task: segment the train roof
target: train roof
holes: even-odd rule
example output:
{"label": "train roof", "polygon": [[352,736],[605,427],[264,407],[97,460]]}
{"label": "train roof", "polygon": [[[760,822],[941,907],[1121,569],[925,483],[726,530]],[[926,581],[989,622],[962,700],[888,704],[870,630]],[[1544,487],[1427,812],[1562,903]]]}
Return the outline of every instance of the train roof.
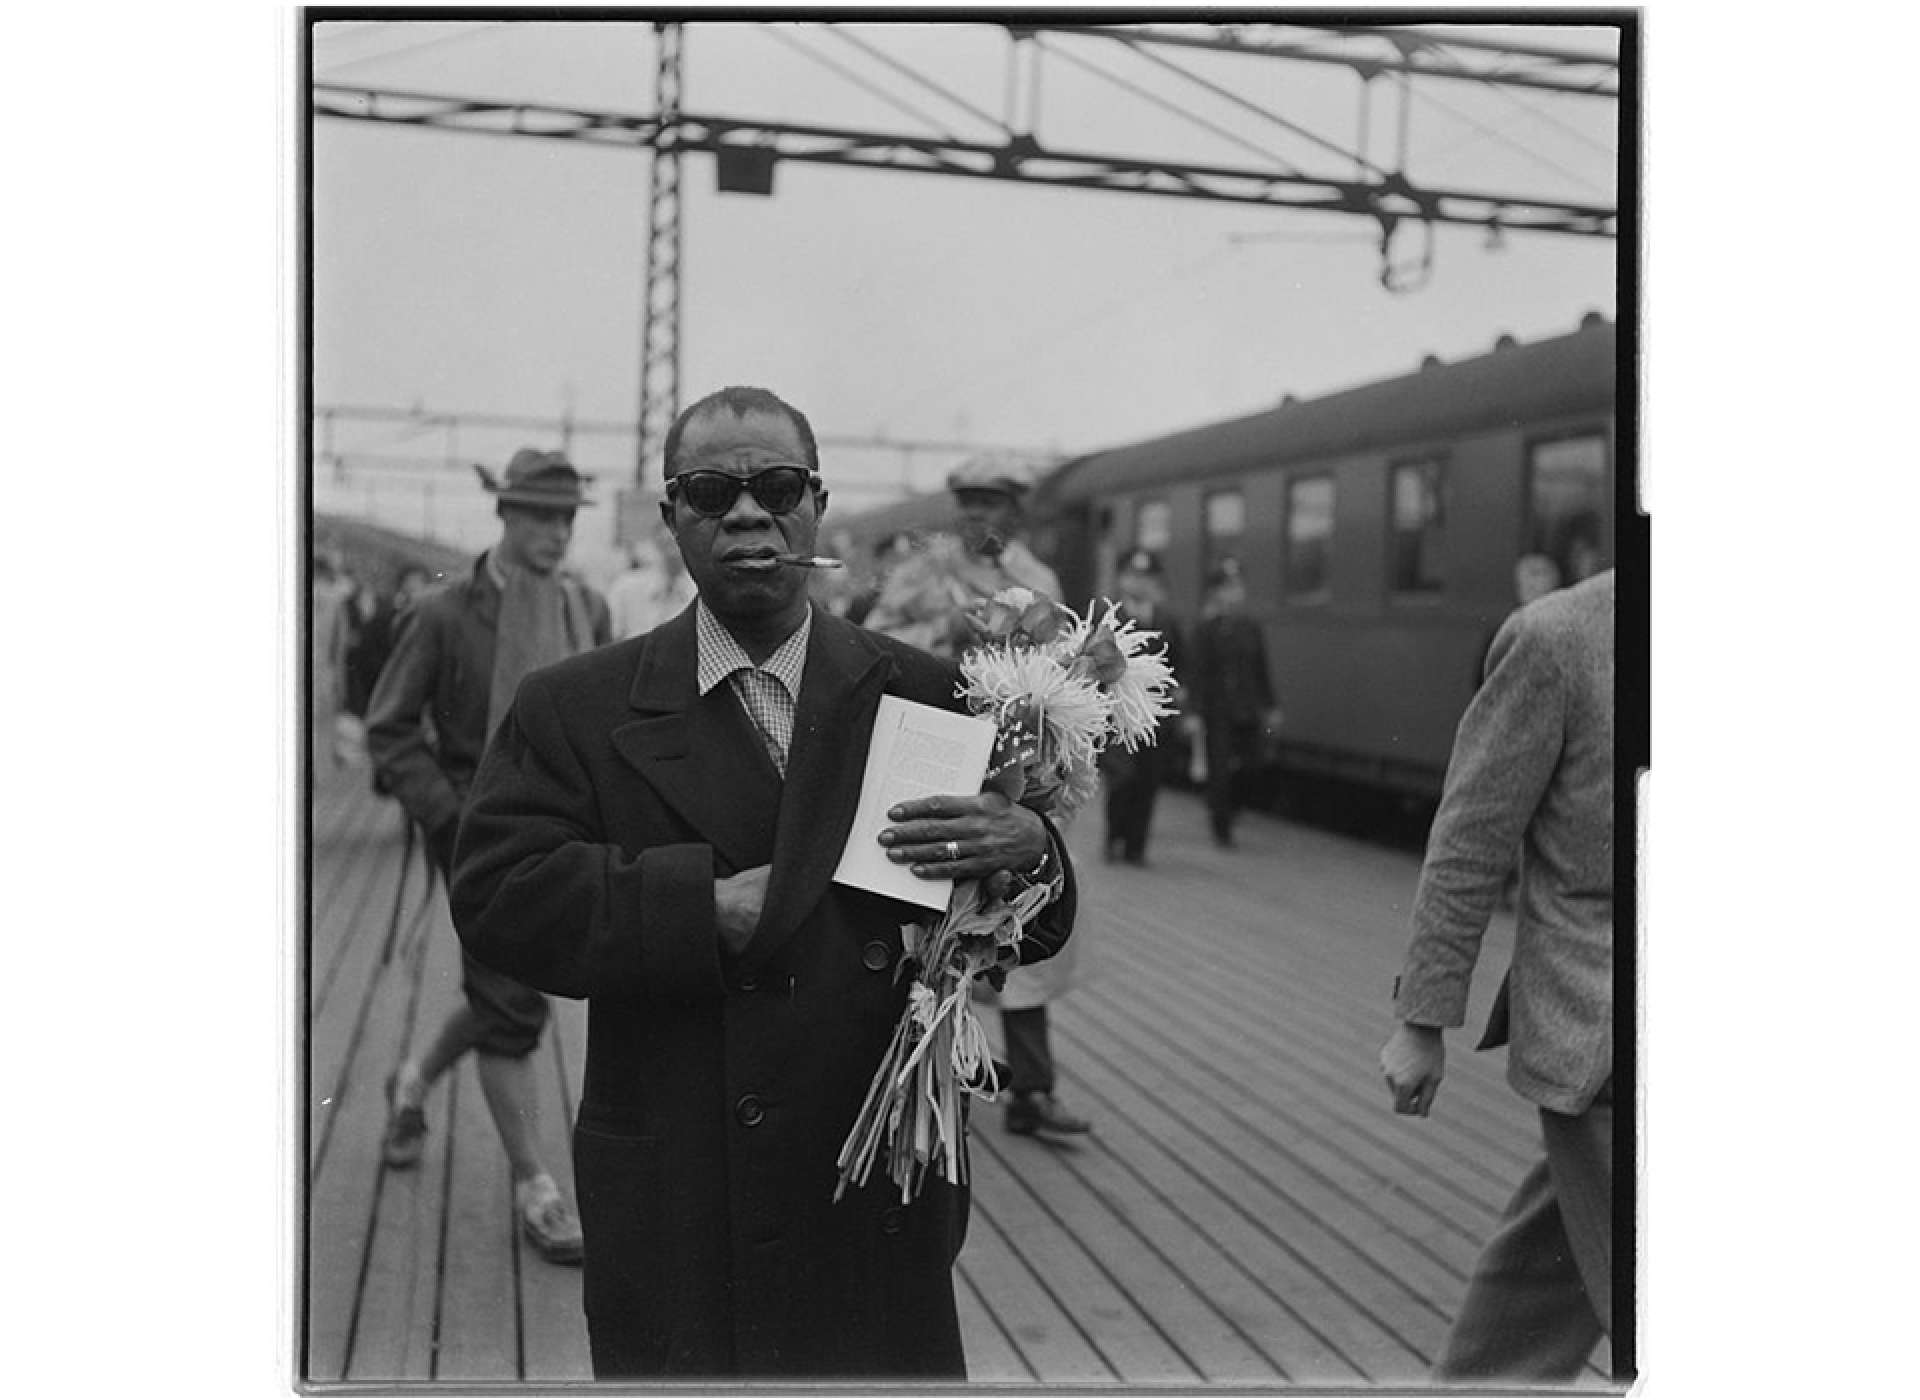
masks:
{"label": "train roof", "polygon": [[1064,465],[1043,488],[1045,494],[1066,503],[1121,490],[1292,462],[1315,461],[1406,443],[1456,436],[1613,405],[1615,390],[1615,326],[1595,315],[1573,333],[1527,344],[1506,341],[1489,353],[1450,364],[1431,360],[1418,371],[1308,400],[1292,400],[1254,414],[1086,455]]}

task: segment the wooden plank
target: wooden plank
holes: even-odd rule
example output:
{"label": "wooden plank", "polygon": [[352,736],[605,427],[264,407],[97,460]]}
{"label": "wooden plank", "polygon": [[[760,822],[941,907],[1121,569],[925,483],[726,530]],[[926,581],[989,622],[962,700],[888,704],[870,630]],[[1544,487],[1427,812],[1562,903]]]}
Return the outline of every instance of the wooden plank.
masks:
{"label": "wooden plank", "polygon": [[[1158,1255],[1196,1302],[1202,1301],[1252,1354],[1239,1365],[1211,1363],[1206,1376],[1213,1383],[1311,1382],[1323,1385],[1349,1384],[1362,1378],[1360,1370],[1306,1324],[1298,1313],[1228,1240],[1216,1241],[1169,1193],[1163,1164],[1115,1151],[1107,1133],[1095,1131],[1078,1151],[1023,1153],[1024,1157],[1073,1174],[1125,1220],[1127,1234],[1111,1248],[1137,1249]],[[1095,1220],[1083,1232],[1083,1238],[1100,1239],[1115,1233]],[[1031,1165],[1024,1174],[1038,1181]]]}
{"label": "wooden plank", "polygon": [[[439,1274],[448,1168],[450,1081],[444,1078],[430,1090],[425,1105],[428,1130],[422,1161],[416,1169],[395,1171],[384,1168],[365,1275],[361,1288],[349,1379],[362,1382],[423,1381],[432,1378]],[[429,967],[444,967],[454,959],[442,908],[438,928],[430,928],[428,937],[415,943],[403,966],[408,996],[392,1061],[396,1063],[433,1032],[453,1005],[452,989],[445,977],[428,977]],[[370,1079],[377,1073],[384,1093],[384,1070],[371,1062],[365,1067]]]}
{"label": "wooden plank", "polygon": [[[1289,1144],[1293,1163],[1319,1176],[1344,1181],[1360,1194],[1390,1193],[1403,1181],[1420,1182],[1423,1206],[1411,1224],[1417,1234],[1452,1232],[1470,1241],[1483,1235],[1510,1194],[1496,1179],[1481,1177],[1473,1160],[1434,1151],[1412,1133],[1404,1135],[1419,1153],[1404,1149],[1372,1124],[1356,1129],[1364,1110],[1350,1118],[1338,1092],[1297,1077],[1278,1075],[1260,1055],[1243,1055],[1240,1041],[1193,1026],[1185,1027],[1179,1040],[1166,1035],[1162,1005],[1151,1016],[1097,993],[1088,993],[1078,1009],[1191,1084],[1206,1085],[1206,1097],[1251,1130]],[[1384,1105],[1371,1110],[1382,1121],[1391,1114]]]}
{"label": "wooden plank", "polygon": [[[581,1381],[593,1379],[583,1305],[580,1267],[549,1263],[523,1241],[521,1251],[521,1325],[524,1342],[524,1378],[530,1381]],[[568,1022],[578,1018],[579,1004],[550,997],[553,1015],[537,1053],[539,1140],[543,1160],[571,1202],[577,1203],[571,1157],[570,1093],[565,1078],[563,1042]]]}
{"label": "wooden plank", "polygon": [[1269,1160],[1250,1161],[1219,1146],[1181,1098],[1172,1101],[1152,1079],[1153,1071],[1116,1044],[1099,1054],[1091,1044],[1075,1061],[1074,1083],[1100,1111],[1096,1134],[1118,1154],[1141,1166],[1164,1196],[1204,1230],[1215,1245],[1247,1258],[1324,1342],[1368,1379],[1414,1374],[1421,1366],[1421,1339],[1440,1325],[1439,1312],[1369,1257],[1352,1250],[1340,1233],[1344,1219],[1325,1219],[1295,1193],[1293,1182]]}
{"label": "wooden plank", "polygon": [[345,1374],[354,1335],[358,1293],[373,1231],[381,1182],[378,1146],[386,1118],[386,1104],[374,1066],[386,1063],[397,1051],[401,1024],[397,1009],[404,995],[401,977],[372,981],[362,993],[364,1014],[357,1018],[327,1114],[328,1135],[315,1134],[314,1161],[309,1180],[308,1376],[317,1381],[339,1379]]}
{"label": "wooden plank", "polygon": [[[355,1060],[369,1036],[378,1041],[386,1054],[397,1055],[399,1027],[381,1024],[410,998],[397,964],[381,964],[381,938],[364,933],[346,942],[337,975],[328,989],[314,988],[315,994],[328,990],[325,1002],[310,1009],[308,1051],[309,1157],[317,1170],[335,1137],[334,1118],[355,1095],[372,1092],[383,1097],[384,1068],[370,1078],[356,1075]],[[367,871],[364,906],[390,901],[398,870],[397,861],[387,860]],[[340,917],[353,918],[359,905],[349,905]]]}
{"label": "wooden plank", "polygon": [[969,1286],[1015,1349],[1024,1368],[1040,1383],[1088,1382],[1111,1383],[1119,1378],[1071,1312],[1033,1269],[1028,1259],[1014,1252],[993,1217],[979,1208],[982,1191],[978,1189],[959,1268]]}
{"label": "wooden plank", "polygon": [[446,1200],[444,1262],[441,1274],[437,1355],[433,1378],[440,1381],[503,1381],[520,1379],[521,1354],[517,1307],[519,1239],[512,1211],[510,1170],[481,1089],[473,1055],[466,1055],[449,1074],[453,1092],[449,1109],[452,1161]]}
{"label": "wooden plank", "polygon": [[1281,1370],[1236,1323],[1194,1288],[1191,1276],[1135,1222],[1129,1206],[1136,1199],[1132,1193],[1106,1196],[1076,1164],[1086,1157],[1104,1155],[1077,1145],[1063,1151],[1042,1143],[989,1132],[976,1136],[976,1153],[998,1158],[1008,1176],[1017,1178],[1044,1216],[1079,1242],[1100,1270],[1179,1363],[1170,1369],[1166,1355],[1149,1354],[1144,1367],[1127,1360],[1115,1361],[1124,1381],[1202,1380],[1212,1383],[1270,1384],[1283,1378]]}
{"label": "wooden plank", "polygon": [[[1536,1120],[1517,1097],[1508,1092],[1494,1114],[1449,1096],[1439,1118],[1413,1122],[1393,1115],[1381,1082],[1365,1072],[1377,1062],[1371,1047],[1333,1044],[1315,1028],[1283,1012],[1269,1018],[1233,1000],[1244,995],[1245,980],[1233,979],[1202,987],[1142,961],[1131,974],[1150,995],[1153,1019],[1138,1032],[1144,1038],[1162,1042],[1167,1026],[1178,1026],[1181,1051],[1215,1066],[1222,1078],[1264,1089],[1279,1107],[1295,1103],[1314,1112],[1326,1133],[1352,1143],[1384,1168],[1397,1162],[1405,1179],[1431,1181],[1438,1201],[1462,1204],[1471,1211],[1500,1208],[1525,1167],[1529,1136],[1537,1142]],[[1112,998],[1112,986],[1087,989],[1084,998],[1128,1010],[1137,1024],[1140,1014],[1133,998]],[[1460,1068],[1449,1067],[1449,1084],[1463,1077]]]}
{"label": "wooden plank", "polygon": [[969,1380],[978,1383],[1008,1383],[1031,1382],[1034,1376],[1005,1332],[979,1295],[965,1269],[956,1269],[954,1282],[957,1307]]}
{"label": "wooden plank", "polygon": [[[1200,1379],[1198,1369],[1109,1269],[1026,1182],[1006,1168],[1006,1159],[989,1151],[975,1154],[976,1184],[974,1212],[989,1219],[1007,1242],[1008,1250],[1055,1297],[1074,1300],[1072,1310],[1076,1323],[1120,1382],[1181,1383]],[[978,1143],[987,1147],[992,1140],[983,1134]]]}

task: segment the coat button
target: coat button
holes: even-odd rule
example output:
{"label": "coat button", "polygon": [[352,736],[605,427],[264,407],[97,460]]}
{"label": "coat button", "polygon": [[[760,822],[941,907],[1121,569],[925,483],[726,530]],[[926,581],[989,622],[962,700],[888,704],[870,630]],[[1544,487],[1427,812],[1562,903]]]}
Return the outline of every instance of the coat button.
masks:
{"label": "coat button", "polygon": [[863,949],[862,959],[865,967],[872,971],[883,971],[890,965],[892,958],[887,944],[879,940],[867,942]]}
{"label": "coat button", "polygon": [[739,984],[739,990],[746,993],[750,993],[756,991],[758,985],[756,980],[751,977],[746,977],[741,980]]}
{"label": "coat button", "polygon": [[735,1108],[735,1114],[738,1122],[747,1127],[755,1127],[765,1118],[764,1110],[760,1100],[752,1093],[739,1098]]}
{"label": "coat button", "polygon": [[899,1207],[890,1207],[881,1214],[880,1221],[882,1231],[890,1236],[900,1233],[904,1225],[904,1211]]}

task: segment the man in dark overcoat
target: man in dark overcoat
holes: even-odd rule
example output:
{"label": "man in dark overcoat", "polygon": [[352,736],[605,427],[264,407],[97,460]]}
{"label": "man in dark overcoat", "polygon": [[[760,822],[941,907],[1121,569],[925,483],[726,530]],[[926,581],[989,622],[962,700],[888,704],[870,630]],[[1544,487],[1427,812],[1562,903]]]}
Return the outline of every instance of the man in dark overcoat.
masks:
{"label": "man in dark overcoat", "polygon": [[[811,556],[825,499],[814,436],[803,415],[766,390],[728,388],[689,407],[667,435],[664,515],[699,591],[693,606],[652,632],[530,676],[486,755],[460,833],[452,897],[456,925],[473,955],[548,992],[590,1000],[588,1057],[575,1139],[576,1182],[586,1241],[584,1297],[596,1377],[964,1377],[951,1271],[967,1227],[968,1191],[929,1174],[910,1205],[879,1180],[836,1201],[837,1158],[906,1002],[900,927],[925,911],[831,881],[852,824],[875,710],[883,694],[957,710],[955,664],[855,627],[808,603],[806,571],[779,558]],[[1060,881],[1060,894],[1029,930],[1022,958],[1044,958],[1066,941],[1075,903],[1059,839],[1038,814],[989,793],[921,799],[895,808],[881,839],[891,858],[926,876]]]}
{"label": "man in dark overcoat", "polygon": [[1211,829],[1216,845],[1230,848],[1247,777],[1259,760],[1265,737],[1274,733],[1280,723],[1262,625],[1244,613],[1246,594],[1238,560],[1228,557],[1209,571],[1202,618],[1192,637],[1187,685],[1202,732],[1207,772],[1205,789]]}

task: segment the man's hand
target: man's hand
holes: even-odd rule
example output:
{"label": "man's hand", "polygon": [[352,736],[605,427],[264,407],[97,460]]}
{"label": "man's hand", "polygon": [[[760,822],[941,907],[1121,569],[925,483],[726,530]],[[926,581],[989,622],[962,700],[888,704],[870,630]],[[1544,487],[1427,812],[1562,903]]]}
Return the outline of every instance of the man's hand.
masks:
{"label": "man's hand", "polygon": [[757,926],[765,900],[771,865],[760,865],[714,881],[715,916],[723,945],[728,952],[736,954],[744,949]]}
{"label": "man's hand", "polygon": [[1380,1063],[1392,1096],[1394,1112],[1405,1115],[1429,1116],[1433,1100],[1444,1074],[1445,1052],[1441,1028],[1401,1022],[1381,1049]]}
{"label": "man's hand", "polygon": [[911,800],[889,810],[888,817],[895,824],[881,831],[879,839],[893,862],[911,865],[913,873],[924,878],[983,879],[1001,871],[1029,871],[1039,864],[1049,845],[1044,824],[1037,814],[1012,802],[1003,792],[989,791],[972,797],[940,796]]}

